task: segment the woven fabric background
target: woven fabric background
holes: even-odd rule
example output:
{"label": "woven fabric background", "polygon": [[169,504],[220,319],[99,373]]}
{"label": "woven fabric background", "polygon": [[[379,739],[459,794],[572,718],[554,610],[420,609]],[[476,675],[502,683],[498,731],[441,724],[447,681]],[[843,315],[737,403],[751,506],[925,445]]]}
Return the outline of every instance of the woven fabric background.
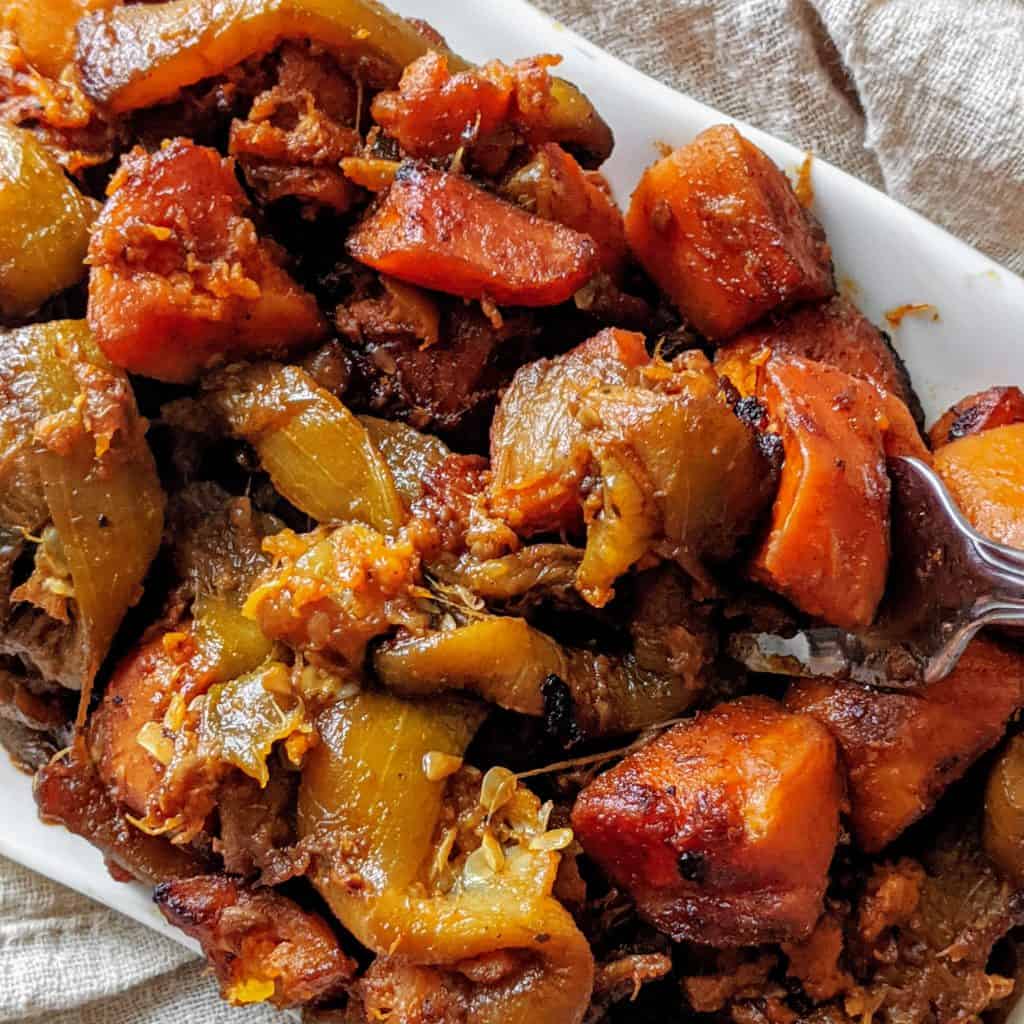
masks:
{"label": "woven fabric background", "polygon": [[[1018,272],[1024,274],[1024,0],[538,0],[551,15],[642,70],[732,115],[749,121],[823,157],[891,194]],[[264,1024],[279,1017],[265,1009],[230,1009],[219,1002],[213,982],[183,948],[88,900],[0,859],[0,1022],[60,1024]]]}

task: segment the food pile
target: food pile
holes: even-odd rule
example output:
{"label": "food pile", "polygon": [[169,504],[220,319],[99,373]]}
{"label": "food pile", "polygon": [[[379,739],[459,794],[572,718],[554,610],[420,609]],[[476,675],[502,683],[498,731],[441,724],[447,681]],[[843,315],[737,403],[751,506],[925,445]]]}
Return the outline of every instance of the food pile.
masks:
{"label": "food pile", "polygon": [[990,538],[1024,547],[1024,393],[1004,386],[964,399],[924,435],[921,408],[890,340],[837,291],[827,236],[784,173],[734,127],[719,124],[642,170],[624,216],[600,173],[613,133],[551,55],[472,66],[434,30],[366,0],[7,0],[0,17],[0,739],[33,780],[40,813],[97,845],[115,878],[148,882],[163,916],[200,942],[229,1002],[303,1008],[310,1020],[423,1024],[566,1024],[704,1019],[742,1024],[953,1024],[1007,1011],[1019,971],[1014,929],[1024,923],[1024,741],[1012,734],[1024,696],[1024,656],[1012,635],[976,638],[950,677],[912,689],[874,690],[847,682],[758,676],[726,656],[731,633],[829,624],[856,631],[872,624],[890,577],[890,456],[909,453],[934,465],[971,521]]}

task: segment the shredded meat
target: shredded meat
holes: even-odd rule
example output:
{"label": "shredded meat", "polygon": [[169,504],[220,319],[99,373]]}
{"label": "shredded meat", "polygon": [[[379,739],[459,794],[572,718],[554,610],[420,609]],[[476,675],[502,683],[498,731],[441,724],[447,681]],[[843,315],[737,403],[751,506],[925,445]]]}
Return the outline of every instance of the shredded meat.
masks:
{"label": "shredded meat", "polygon": [[360,194],[339,167],[340,160],[357,152],[361,139],[355,128],[358,95],[355,85],[328,55],[313,52],[309,46],[287,42],[279,51],[275,84],[256,97],[246,119],[232,123],[229,151],[239,161],[248,183],[262,201],[270,203],[289,196],[311,204],[345,212]]}
{"label": "shredded meat", "polygon": [[177,138],[152,155],[137,149],[126,157],[111,182],[109,198],[96,225],[90,245],[89,321],[98,342],[112,362],[133,372],[175,382],[190,379],[212,362],[247,353],[279,351],[321,338],[327,328],[311,296],[300,289],[282,267],[282,256],[269,242],[259,239],[231,165],[215,152]]}
{"label": "shredded meat", "polygon": [[477,308],[447,303],[439,314],[436,344],[425,344],[422,314],[411,322],[408,306],[397,307],[392,293],[385,291],[383,295],[359,298],[337,310],[337,327],[354,345],[357,372],[364,383],[364,389],[354,389],[358,405],[360,390],[364,390],[367,411],[399,418],[419,429],[434,429],[447,436],[472,436],[485,427],[501,388],[508,383],[516,369],[530,357],[536,329],[533,317],[527,313],[504,314],[497,326]]}
{"label": "shredded meat", "polygon": [[342,991],[354,975],[356,964],[341,949],[329,927],[319,915],[303,910],[293,901],[269,889],[253,889],[225,875],[208,875],[160,884],[153,897],[166,919],[199,941],[220,982],[223,995],[237,1005],[267,999],[280,1008],[304,1005]]}
{"label": "shredded meat", "polygon": [[309,866],[310,854],[307,848],[296,844],[293,815],[298,778],[294,773],[274,771],[267,786],[261,788],[257,781],[238,772],[232,773],[222,784],[217,795],[217,802],[220,830],[213,849],[222,857],[225,869],[229,874],[247,877],[259,876],[260,884],[267,886],[278,885],[290,878],[303,874]]}

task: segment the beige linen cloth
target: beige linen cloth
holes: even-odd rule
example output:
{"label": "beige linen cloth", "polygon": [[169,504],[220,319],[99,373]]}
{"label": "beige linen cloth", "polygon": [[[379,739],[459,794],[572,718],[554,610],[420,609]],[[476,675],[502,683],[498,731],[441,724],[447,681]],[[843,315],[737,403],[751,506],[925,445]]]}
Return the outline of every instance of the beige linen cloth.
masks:
{"label": "beige linen cloth", "polygon": [[[892,195],[1019,272],[1024,272],[1024,0],[539,0],[549,14],[649,74],[724,111],[815,152]],[[71,1024],[255,1024],[276,1019],[266,1008],[230,1009],[219,1002],[213,982],[186,950],[117,914],[0,859],[0,1022]]]}

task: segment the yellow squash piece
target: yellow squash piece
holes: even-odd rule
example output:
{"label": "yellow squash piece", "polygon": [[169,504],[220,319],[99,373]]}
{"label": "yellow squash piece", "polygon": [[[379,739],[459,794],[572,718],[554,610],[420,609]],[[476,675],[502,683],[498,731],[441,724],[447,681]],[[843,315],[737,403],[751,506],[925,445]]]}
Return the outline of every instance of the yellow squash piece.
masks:
{"label": "yellow squash piece", "polygon": [[373,444],[364,426],[338,399],[321,387],[300,367],[265,363],[221,375],[209,400],[216,411],[223,416],[234,434],[252,443],[278,491],[304,513],[323,523],[357,519],[386,535],[394,532],[404,523],[405,511],[388,466]]}
{"label": "yellow squash piece", "polygon": [[[491,868],[479,872],[481,856],[471,853],[448,885],[435,884],[437,861],[446,859],[441,821],[446,799],[446,780],[432,781],[423,767],[425,757],[435,752],[460,758],[479,721],[479,712],[455,700],[410,702],[382,694],[367,693],[338,702],[318,720],[321,741],[309,754],[300,788],[299,825],[302,835],[335,833],[345,840],[338,855],[318,857],[314,881],[341,922],[358,940],[376,953],[442,969],[465,960],[505,950],[516,952],[524,966],[502,981],[473,988],[467,1018],[478,1024],[579,1024],[589,1004],[595,970],[589,945],[569,914],[551,894],[560,855],[541,840],[546,825],[535,797],[527,791],[507,791],[509,819],[525,830],[516,844],[484,843],[480,849]],[[534,824],[538,831],[531,839],[525,834]]]}
{"label": "yellow squash piece", "polygon": [[80,281],[87,271],[84,262],[91,224],[100,205],[80,193],[59,165],[29,132],[0,123],[0,317],[15,318],[29,315],[50,297]]}
{"label": "yellow squash piece", "polygon": [[[140,597],[142,580],[159,547],[163,525],[164,497],[127,378],[103,359],[83,321],[57,321],[0,333],[0,383],[0,400],[0,511],[10,529],[26,528],[47,520],[55,531],[68,577],[73,624],[81,628],[85,652],[83,675],[77,679],[60,679],[68,686],[82,687],[84,707],[92,680],[127,609]],[[32,518],[26,523],[8,519],[18,509]]]}

